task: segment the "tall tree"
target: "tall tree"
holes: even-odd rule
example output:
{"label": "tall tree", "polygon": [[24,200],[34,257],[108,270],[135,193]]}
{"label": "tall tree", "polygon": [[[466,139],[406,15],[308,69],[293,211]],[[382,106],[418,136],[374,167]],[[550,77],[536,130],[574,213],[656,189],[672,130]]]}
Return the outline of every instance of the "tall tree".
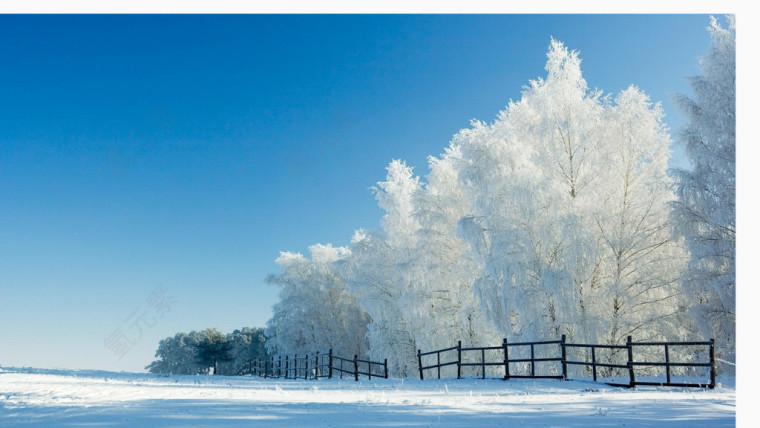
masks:
{"label": "tall tree", "polygon": [[[235,375],[240,368],[250,359],[266,357],[264,329],[259,328],[244,328],[225,335],[213,329],[179,334],[161,340],[155,355],[158,359],[145,367],[152,373],[169,374],[208,374],[209,368],[213,366],[213,359],[217,362],[216,373],[224,375]],[[208,354],[199,359],[199,352],[201,348],[210,348],[208,345],[214,342],[221,343],[227,342],[220,348],[229,348],[229,355],[218,358]]]}
{"label": "tall tree", "polygon": [[387,166],[387,178],[373,189],[379,205],[386,213],[381,222],[383,232],[356,231],[351,242],[352,257],[340,267],[351,293],[355,295],[359,304],[369,317],[367,337],[371,346],[369,356],[377,359],[388,358],[391,376],[410,376],[416,366],[414,355],[418,346],[406,309],[421,303],[412,299],[410,292],[412,279],[406,273],[405,264],[412,256],[417,239],[416,234],[420,227],[414,213],[413,195],[421,188],[419,179],[403,161],[394,160]]}
{"label": "tall tree", "polygon": [[365,355],[369,348],[366,337],[369,318],[359,307],[353,295],[349,293],[336,265],[352,254],[347,248],[317,244],[309,247],[311,259],[306,258],[300,254],[285,252],[276,260],[283,270],[282,274],[270,275],[266,282],[280,287],[280,300],[273,308],[274,315],[270,320],[266,331],[268,336],[267,347],[270,353],[289,354],[304,354],[317,351],[325,351],[331,347],[337,355]]}
{"label": "tall tree", "polygon": [[672,237],[668,203],[674,198],[666,172],[669,140],[662,120],[662,111],[634,86],[623,92],[613,101],[597,90],[589,90],[581,72],[579,55],[553,39],[547,57],[547,76],[531,82],[518,102],[511,102],[492,125],[475,122],[471,129],[460,132],[451,143],[462,152],[465,160],[460,175],[471,201],[472,213],[459,223],[462,234],[483,262],[483,271],[474,284],[484,311],[504,334],[530,339],[568,334],[571,339],[617,344],[635,331],[640,338],[672,336],[672,326],[682,308],[679,275],[685,264],[684,248]]}
{"label": "tall tree", "polygon": [[468,210],[454,166],[461,158],[457,150],[449,150],[439,158],[429,158],[430,173],[424,186],[404,162],[394,160],[387,166],[387,178],[375,187],[375,196],[386,213],[382,222],[382,231],[378,233],[358,231],[352,241],[352,257],[345,267],[345,276],[363,309],[370,315],[369,338],[372,346],[370,354],[379,359],[389,357],[391,375],[410,376],[417,370],[416,350],[450,347],[455,337],[468,345],[490,343],[497,339],[495,331],[482,315],[472,288],[479,269],[466,242],[457,237],[458,221]]}
{"label": "tall tree", "polygon": [[171,374],[182,374],[189,375],[204,374],[208,372],[208,365],[199,363],[197,359],[197,346],[203,336],[201,332],[193,331],[189,333],[178,333],[173,336],[161,340],[155,354],[158,359],[149,364],[146,368],[150,373]]}
{"label": "tall tree", "polygon": [[199,364],[206,367],[212,368],[212,374],[216,376],[219,363],[231,361],[232,357],[231,352],[232,344],[227,340],[227,336],[219,331],[215,328],[211,328],[202,331],[200,339],[196,345],[196,357]]}
{"label": "tall tree", "polygon": [[229,361],[220,361],[218,369],[220,374],[227,375],[236,375],[239,369],[243,366],[250,360],[260,358],[267,358],[266,345],[266,337],[262,328],[251,328],[245,327],[239,330],[235,330],[231,333],[227,335],[227,342],[231,345]]}
{"label": "tall tree", "polygon": [[735,168],[736,150],[735,129],[736,113],[735,72],[735,21],[733,16],[727,16],[728,28],[723,28],[713,16],[710,27],[711,43],[707,54],[699,60],[701,74],[690,79],[694,96],[678,95],[675,100],[690,121],[678,134],[692,168],[675,170],[678,200],[674,204],[674,219],[686,241],[691,254],[688,281],[698,301],[693,313],[705,335],[716,339],[719,356],[735,361],[735,316],[736,284],[735,261],[736,227],[735,196],[736,185]]}

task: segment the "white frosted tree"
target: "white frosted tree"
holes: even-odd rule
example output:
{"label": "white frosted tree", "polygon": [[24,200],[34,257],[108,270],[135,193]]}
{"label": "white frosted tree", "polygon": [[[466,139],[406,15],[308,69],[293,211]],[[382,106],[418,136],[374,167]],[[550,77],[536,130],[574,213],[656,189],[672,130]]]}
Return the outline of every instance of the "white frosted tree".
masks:
{"label": "white frosted tree", "polygon": [[674,227],[670,221],[670,204],[675,198],[672,181],[667,174],[670,139],[662,122],[663,113],[660,105],[652,105],[648,96],[632,85],[616,97],[614,105],[608,107],[606,139],[611,142],[597,187],[592,218],[597,227],[595,239],[599,242],[601,294],[595,297],[603,302],[596,310],[596,317],[604,320],[609,336],[603,339],[609,343],[622,343],[629,334],[641,339],[679,339],[685,334],[686,320],[682,318],[687,302],[682,286],[681,279],[688,258],[682,240],[674,238]]}
{"label": "white frosted tree", "polygon": [[727,16],[728,28],[722,27],[714,17],[710,25],[711,43],[708,53],[700,61],[701,74],[691,79],[693,96],[677,95],[676,100],[688,119],[688,123],[681,131],[679,136],[691,165],[691,169],[676,169],[674,173],[677,183],[678,200],[674,204],[674,219],[686,241],[690,254],[688,282],[698,302],[693,313],[704,335],[715,339],[718,346],[718,353],[722,358],[735,361],[735,321],[736,285],[735,262],[736,225],[735,198],[736,180],[735,171],[736,149],[735,131],[736,109],[735,72],[735,22],[733,16]]}
{"label": "white frosted tree", "polygon": [[412,284],[416,293],[417,305],[408,308],[415,317],[416,331],[420,332],[418,342],[423,349],[437,349],[453,346],[452,336],[461,339],[465,345],[474,346],[493,343],[499,339],[493,324],[484,318],[478,299],[474,292],[473,285],[481,270],[467,242],[458,237],[459,220],[468,214],[470,209],[462,184],[459,180],[457,166],[461,161],[461,153],[455,148],[449,148],[442,156],[429,158],[429,172],[425,186],[415,194],[416,213],[420,226],[417,235],[416,255],[408,267],[414,279]]}
{"label": "white frosted tree", "polygon": [[669,141],[659,106],[652,106],[647,97],[633,87],[618,96],[614,104],[598,90],[589,90],[581,73],[578,53],[567,50],[560,42],[552,40],[548,55],[546,79],[534,80],[523,92],[521,101],[511,103],[491,126],[476,121],[471,129],[460,132],[451,144],[463,152],[461,179],[467,184],[473,211],[460,222],[461,236],[468,240],[485,267],[475,284],[484,311],[504,334],[527,339],[553,338],[566,333],[572,340],[619,343],[635,331],[642,338],[672,334],[671,325],[664,326],[681,311],[679,276],[685,261],[683,247],[673,239],[667,203],[674,198],[666,172]]}
{"label": "white frosted tree", "polygon": [[361,306],[373,318],[368,329],[373,358],[389,358],[390,372],[396,376],[411,376],[417,369],[416,351],[450,347],[459,339],[466,344],[489,343],[496,338],[495,332],[485,320],[473,294],[472,285],[479,270],[466,243],[457,237],[457,223],[467,209],[454,166],[459,154],[455,151],[449,151],[440,158],[430,157],[430,173],[424,186],[406,164],[396,160],[389,164],[387,178],[375,188],[376,199],[386,213],[382,221],[382,231],[377,234],[358,230],[352,242],[352,258],[345,265],[346,277]]}
{"label": "white frosted tree", "polygon": [[406,377],[412,374],[416,367],[415,353],[417,346],[405,309],[408,308],[412,278],[405,275],[404,265],[412,258],[419,224],[414,216],[413,196],[420,188],[420,181],[403,161],[394,160],[387,167],[387,178],[373,189],[379,205],[386,213],[381,222],[382,233],[359,230],[355,233],[351,243],[352,258],[340,266],[351,293],[355,295],[360,306],[370,317],[367,336],[370,343],[370,357],[377,359],[388,358],[390,375]]}
{"label": "white frosted tree", "polygon": [[173,374],[185,374],[190,375],[203,374],[207,374],[209,367],[198,361],[197,354],[197,348],[203,339],[203,332],[193,331],[189,333],[178,333],[173,336],[161,340],[155,354],[158,359],[149,364],[146,368],[150,373]]}
{"label": "white frosted tree", "polygon": [[227,342],[231,344],[230,355],[230,360],[226,362],[220,362],[219,367],[219,373],[226,375],[236,375],[241,368],[247,364],[249,360],[267,357],[266,348],[266,339],[263,328],[251,328],[245,327],[240,330],[235,330],[231,333],[227,335]]}
{"label": "white frosted tree", "polygon": [[369,318],[358,306],[354,297],[347,292],[344,281],[337,271],[336,264],[350,255],[348,248],[317,244],[310,247],[311,261],[299,254],[285,252],[276,260],[283,272],[277,275],[270,275],[267,279],[268,283],[281,287],[280,300],[273,308],[273,316],[268,323],[266,333],[268,337],[266,344],[270,354],[290,355],[295,354],[303,355],[318,351],[324,352],[332,348],[335,354],[343,356],[366,355],[368,348],[366,335]]}

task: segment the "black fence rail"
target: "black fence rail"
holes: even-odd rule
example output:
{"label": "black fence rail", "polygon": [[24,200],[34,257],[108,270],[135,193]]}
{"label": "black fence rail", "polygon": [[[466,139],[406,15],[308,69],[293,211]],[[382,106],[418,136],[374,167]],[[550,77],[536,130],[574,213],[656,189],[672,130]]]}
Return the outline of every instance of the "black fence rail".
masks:
{"label": "black fence rail", "polygon": [[326,354],[317,352],[310,357],[309,354],[300,357],[296,354],[291,357],[287,355],[283,358],[282,356],[250,360],[243,364],[238,371],[237,375],[250,375],[268,378],[303,379],[305,380],[325,378],[332,378],[335,372],[342,379],[344,374],[351,375],[357,382],[361,376],[367,376],[369,380],[374,377],[388,379],[387,358],[382,363],[361,359],[356,355],[351,359],[333,355],[332,348]]}
{"label": "black fence rail", "polygon": [[[422,353],[420,349],[417,353],[420,379],[424,379],[423,371],[434,368],[437,369],[437,375],[439,380],[441,377],[441,368],[452,365],[457,365],[458,377],[456,378],[460,378],[461,370],[461,341],[459,341],[459,346],[452,347],[439,350]],[[455,350],[457,351],[457,360],[441,363],[441,353],[447,353]],[[431,355],[436,355],[436,359],[437,363],[433,365],[423,366],[422,358]]]}
{"label": "black fence rail", "polygon": [[[437,369],[437,379],[441,379],[441,367],[457,365],[457,379],[462,378],[462,368],[470,367],[479,368],[480,377],[485,380],[488,367],[503,367],[503,379],[518,378],[547,378],[562,379],[563,375],[555,374],[536,374],[536,363],[547,362],[562,362],[562,356],[550,357],[536,357],[536,347],[544,345],[560,345],[561,341],[522,342],[510,343],[504,338],[500,346],[478,347],[463,347],[460,340],[456,346],[435,351],[425,352],[418,350],[418,360],[420,379],[424,379],[425,370]],[[524,348],[529,350],[529,357],[510,358],[510,348]],[[441,353],[452,353],[456,352],[456,359],[441,363]],[[431,355],[436,355],[436,364],[423,365],[423,358]],[[499,351],[500,359],[486,358],[486,351]],[[525,365],[530,369],[527,371],[515,370],[515,365]],[[514,349],[511,353],[514,357]],[[474,353],[475,358],[471,357]]]}
{"label": "black fence rail", "polygon": [[[436,370],[437,378],[441,379],[441,367],[456,366],[458,379],[462,377],[462,367],[474,367],[479,369],[479,377],[485,379],[488,367],[503,367],[503,379],[520,378],[535,379],[539,378],[568,379],[568,366],[582,366],[590,370],[594,381],[598,381],[598,371],[600,367],[608,374],[612,373],[629,377],[627,382],[604,382],[612,386],[631,387],[643,385],[687,387],[707,387],[711,389],[715,387],[716,367],[714,353],[714,339],[702,342],[633,342],[629,335],[625,345],[612,345],[567,343],[565,334],[560,340],[510,343],[505,338],[500,346],[474,347],[463,347],[460,340],[456,346],[433,351],[424,352],[418,350],[417,355],[420,379],[424,380],[425,371]],[[672,348],[686,346],[707,347],[710,361],[672,361]],[[709,368],[709,380],[703,383],[695,382],[674,382],[671,375],[671,368],[687,368],[692,369]],[[637,380],[636,367],[665,368],[666,381],[647,381]],[[634,358],[634,349],[663,347],[664,361],[642,361]],[[568,358],[568,350],[585,350],[585,358]],[[545,369],[540,373],[536,370],[537,363],[543,364]],[[609,354],[605,359],[599,358],[600,351]],[[515,357],[515,348],[521,349],[521,356]],[[616,357],[625,357],[625,361],[612,361]],[[539,357],[536,352],[537,348],[544,350]],[[651,351],[646,353],[650,356],[656,353]],[[433,355],[436,362],[429,362]]]}
{"label": "black fence rail", "polygon": [[[602,367],[610,369],[624,369],[629,371],[629,379],[633,379],[632,367],[628,363],[620,364],[598,361],[597,356],[597,350],[629,350],[631,348],[627,345],[608,345],[586,344],[579,344],[563,343],[563,355],[562,364],[563,378],[567,379],[567,365],[573,365],[587,367],[591,367],[593,380],[596,382],[598,377],[598,367]],[[591,361],[576,361],[567,359],[567,348],[575,348],[585,350],[590,350]],[[615,382],[604,382],[614,386],[628,387],[633,386],[630,382],[626,384]],[[632,356],[628,356],[630,361]]]}
{"label": "black fence rail", "polygon": [[[634,361],[630,356],[630,371],[631,383],[637,385],[647,385],[687,387],[703,387],[706,385],[701,383],[672,382],[671,375],[671,367],[684,367],[689,368],[702,367],[709,368],[710,372],[710,377],[709,382],[706,386],[711,389],[714,388],[716,380],[716,366],[714,354],[714,338],[707,342],[638,342],[630,343],[629,354],[637,347],[662,347],[664,352],[664,361],[651,362],[643,361]],[[673,347],[682,347],[685,346],[705,346],[709,347],[709,362],[672,362],[670,351]],[[652,382],[635,380],[634,367],[665,367],[666,375],[666,382]]]}

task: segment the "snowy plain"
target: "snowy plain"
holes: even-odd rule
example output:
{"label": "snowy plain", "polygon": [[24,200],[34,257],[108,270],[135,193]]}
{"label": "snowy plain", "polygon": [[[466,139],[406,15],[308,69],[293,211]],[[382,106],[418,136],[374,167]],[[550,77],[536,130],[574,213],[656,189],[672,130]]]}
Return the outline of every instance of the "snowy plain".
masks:
{"label": "snowy plain", "polygon": [[283,427],[440,426],[447,427],[528,426],[545,427],[592,426],[661,427],[665,426],[712,427],[735,426],[736,390],[732,378],[722,379],[715,389],[644,387],[628,390],[589,381],[468,379],[416,380],[411,379],[371,380],[323,379],[315,381],[213,376],[166,376],[147,374],[94,371],[0,368],[0,426],[250,426]]}

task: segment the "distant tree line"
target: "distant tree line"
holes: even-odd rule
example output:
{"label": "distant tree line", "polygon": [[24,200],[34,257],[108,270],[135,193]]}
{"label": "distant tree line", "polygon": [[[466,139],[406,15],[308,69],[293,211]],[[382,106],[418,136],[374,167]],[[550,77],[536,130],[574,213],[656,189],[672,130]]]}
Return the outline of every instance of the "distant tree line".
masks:
{"label": "distant tree line", "polygon": [[250,359],[268,357],[265,346],[266,338],[263,329],[246,327],[228,334],[224,334],[215,328],[211,328],[200,331],[192,331],[188,333],[181,332],[172,337],[168,337],[160,341],[155,355],[157,359],[145,367],[150,373],[169,374],[184,374],[191,375],[206,374],[235,375],[240,367]]}

